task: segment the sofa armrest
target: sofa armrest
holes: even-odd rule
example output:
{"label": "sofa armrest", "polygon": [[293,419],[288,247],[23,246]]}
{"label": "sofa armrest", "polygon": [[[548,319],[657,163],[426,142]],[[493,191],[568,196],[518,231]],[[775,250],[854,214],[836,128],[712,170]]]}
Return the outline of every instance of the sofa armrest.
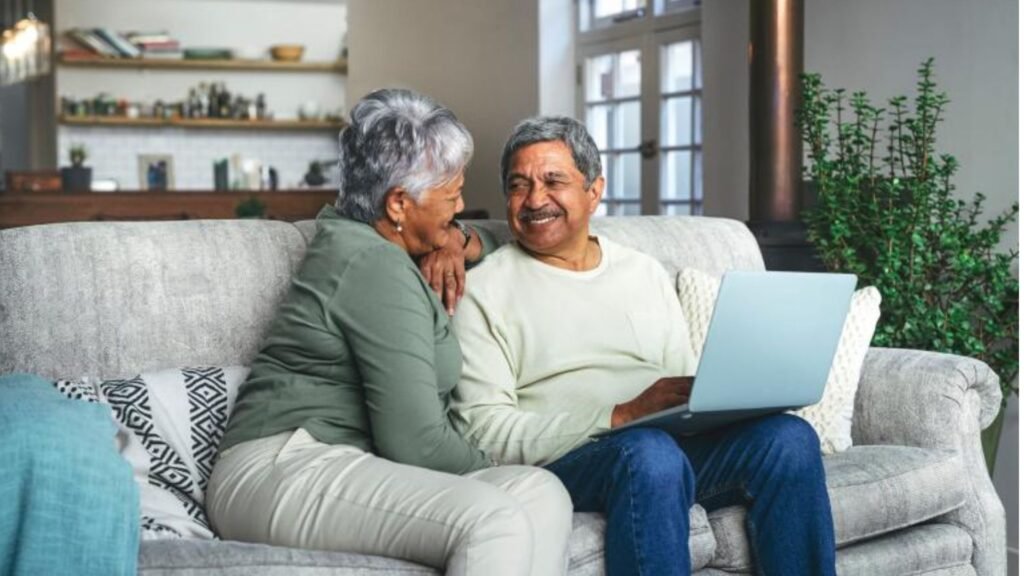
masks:
{"label": "sofa armrest", "polygon": [[857,394],[853,423],[853,444],[894,444],[960,450],[963,435],[984,429],[995,419],[1002,401],[998,377],[984,362],[961,356],[905,349],[871,348],[865,358]]}
{"label": "sofa armrest", "polygon": [[962,462],[962,481],[966,487],[968,496],[963,506],[940,517],[938,521],[960,526],[971,536],[973,545],[972,564],[977,576],[1004,576],[1007,569],[1005,511],[988,474],[982,449],[980,431],[992,423],[1000,409],[1002,397],[997,375],[983,362],[956,355],[901,349],[871,348],[865,359],[857,395],[853,424],[853,444],[895,444],[956,451]]}

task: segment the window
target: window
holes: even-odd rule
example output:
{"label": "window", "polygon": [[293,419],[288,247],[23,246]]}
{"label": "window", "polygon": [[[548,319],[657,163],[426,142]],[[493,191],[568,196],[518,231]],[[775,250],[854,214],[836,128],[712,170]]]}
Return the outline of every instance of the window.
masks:
{"label": "window", "polygon": [[578,35],[578,111],[595,140],[601,154],[607,188],[598,215],[679,214],[701,214],[703,202],[701,179],[701,79],[698,0],[655,0],[653,16],[644,0],[580,0],[580,31]]}
{"label": "window", "polygon": [[641,214],[640,189],[641,100],[641,62],[639,50],[627,50],[588,59],[586,63],[586,74],[587,80],[585,122],[600,152],[606,179],[605,199],[602,214],[617,215],[637,215]]}
{"label": "window", "polygon": [[645,12],[646,4],[645,0],[581,0],[580,5],[580,29],[584,31],[611,26],[617,23],[637,18],[642,18]]}
{"label": "window", "polygon": [[655,14],[663,14],[683,11],[698,7],[702,4],[701,0],[656,0],[655,5]]}
{"label": "window", "polygon": [[699,66],[699,45],[698,41],[691,40],[661,45],[660,112],[661,121],[659,151],[661,174],[659,196],[660,212],[666,214],[700,214],[703,199],[701,183],[701,131],[700,127],[701,109]]}

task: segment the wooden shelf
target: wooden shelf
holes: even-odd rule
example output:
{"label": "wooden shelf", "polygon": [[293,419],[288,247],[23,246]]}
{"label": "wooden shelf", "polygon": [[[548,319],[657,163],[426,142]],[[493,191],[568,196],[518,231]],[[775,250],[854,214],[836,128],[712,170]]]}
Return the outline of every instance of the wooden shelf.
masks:
{"label": "wooden shelf", "polygon": [[286,221],[312,219],[325,204],[332,204],[338,195],[335,189],[303,189],[284,191],[173,191],[50,193],[0,193],[0,229],[30,225],[62,222],[93,221],[181,220],[196,219],[236,219],[235,211],[239,204],[255,197],[265,205],[265,218]]}
{"label": "wooden shelf", "polygon": [[137,128],[154,127],[164,127],[216,129],[278,130],[283,131],[337,131],[345,126],[345,122],[293,120],[245,120],[206,118],[172,118],[168,119],[152,118],[130,118],[122,116],[89,116],[83,117],[62,115],[57,119],[61,125],[76,126],[105,126]]}
{"label": "wooden shelf", "polygon": [[208,70],[263,71],[298,72],[329,72],[343,74],[347,72],[347,60],[327,61],[300,61],[296,62],[265,60],[251,60],[235,59],[229,60],[171,59],[119,58],[109,58],[99,57],[93,58],[73,57],[69,58],[62,54],[57,58],[60,65],[71,67],[94,68],[185,70],[203,69]]}

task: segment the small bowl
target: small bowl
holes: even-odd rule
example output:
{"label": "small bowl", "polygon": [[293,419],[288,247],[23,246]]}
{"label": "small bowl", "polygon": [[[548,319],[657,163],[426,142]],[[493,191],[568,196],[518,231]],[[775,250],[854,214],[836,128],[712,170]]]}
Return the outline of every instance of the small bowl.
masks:
{"label": "small bowl", "polygon": [[304,49],[304,45],[298,44],[282,44],[278,45],[270,46],[270,52],[273,59],[279,61],[299,61],[303,55]]}

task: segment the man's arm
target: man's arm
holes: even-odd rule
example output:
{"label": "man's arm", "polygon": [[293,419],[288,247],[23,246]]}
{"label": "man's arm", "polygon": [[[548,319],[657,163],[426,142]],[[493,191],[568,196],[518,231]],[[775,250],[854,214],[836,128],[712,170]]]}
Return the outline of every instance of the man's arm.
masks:
{"label": "man's arm", "polygon": [[527,412],[519,408],[517,382],[519,359],[507,340],[500,322],[489,315],[474,293],[469,293],[462,302],[454,319],[454,324],[464,356],[462,377],[453,395],[452,409],[457,428],[488,455],[502,463],[515,464],[543,465],[556,459],[587,440],[591,434],[610,428],[613,406],[595,410],[551,413]]}
{"label": "man's arm", "polygon": [[613,428],[619,427],[639,418],[680,405],[688,401],[692,389],[693,377],[665,377],[658,380],[635,398],[627,402],[615,405],[612,415],[611,422]]}

